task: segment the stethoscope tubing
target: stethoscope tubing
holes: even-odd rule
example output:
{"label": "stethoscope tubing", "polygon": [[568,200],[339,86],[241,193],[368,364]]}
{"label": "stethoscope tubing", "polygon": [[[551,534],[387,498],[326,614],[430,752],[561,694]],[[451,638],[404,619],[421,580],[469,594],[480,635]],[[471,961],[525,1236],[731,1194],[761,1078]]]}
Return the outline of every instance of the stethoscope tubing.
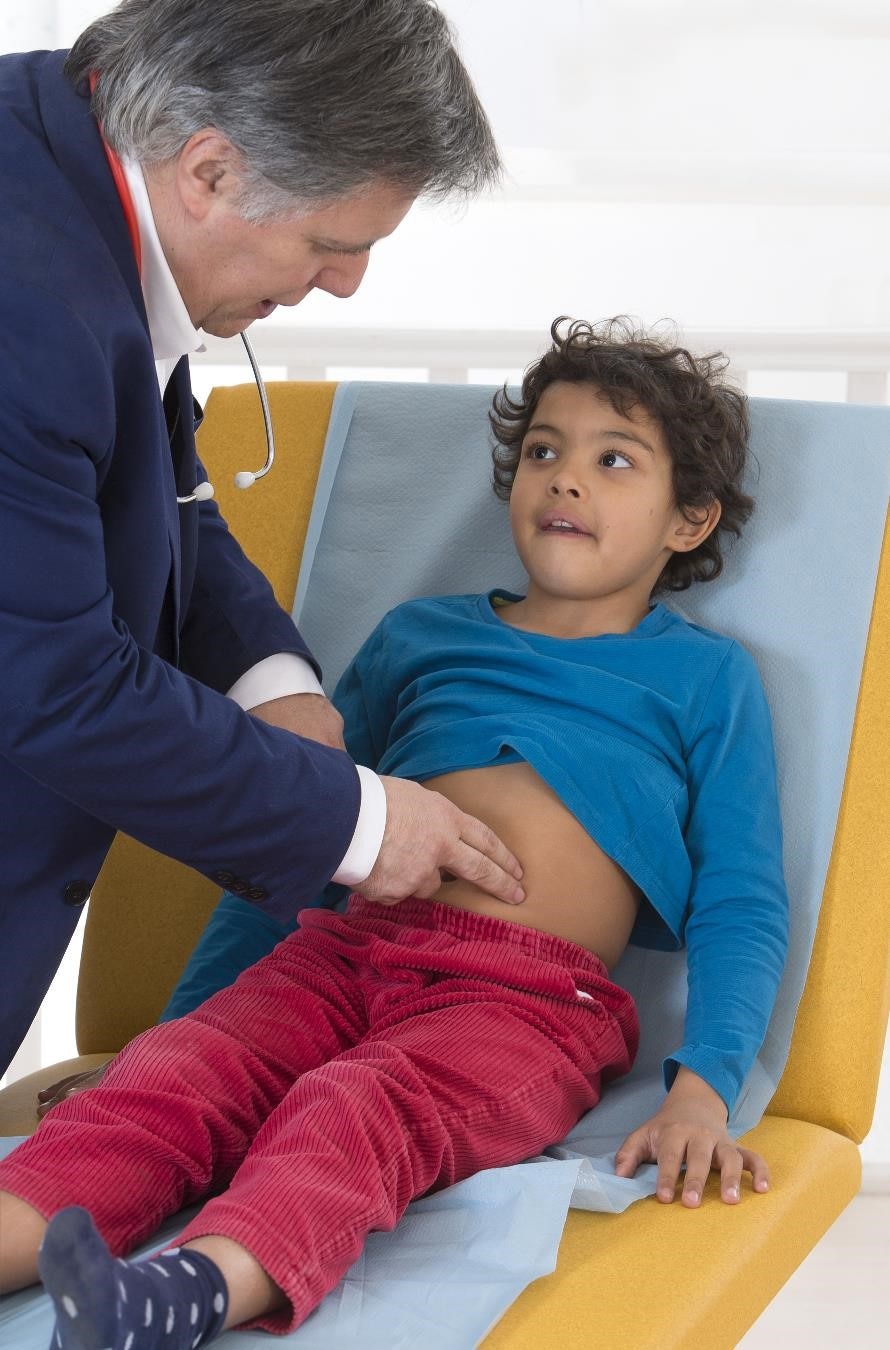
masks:
{"label": "stethoscope tubing", "polygon": [[[241,471],[235,475],[235,485],[242,489],[252,486],[254,482],[268,474],[274,462],[275,455],[274,436],[272,423],[266,388],[251,344],[245,332],[241,332],[240,336],[251,367],[261,405],[266,443],[266,457],[264,465],[258,471]],[[212,485],[206,482],[197,485],[192,493],[181,497],[177,496],[177,503],[181,505],[196,501],[207,500],[214,495]]]}

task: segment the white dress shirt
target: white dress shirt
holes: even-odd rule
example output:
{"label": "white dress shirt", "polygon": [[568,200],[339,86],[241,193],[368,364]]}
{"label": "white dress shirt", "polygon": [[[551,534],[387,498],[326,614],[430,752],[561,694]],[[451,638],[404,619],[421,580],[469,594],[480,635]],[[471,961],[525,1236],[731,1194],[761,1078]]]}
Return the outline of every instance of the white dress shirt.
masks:
{"label": "white dress shirt", "polygon": [[[164,392],[173,370],[183,355],[204,350],[201,331],[194,327],[165,257],[155,225],[148,192],[140,164],[124,160],[123,169],[132,197],[140,238],[142,258],[141,282],[161,396]],[[356,885],[368,876],[379,853],[386,821],[386,798],[381,779],[367,767],[357,765],[361,786],[361,807],[353,838],[332,880],[345,885]],[[278,653],[259,662],[238,679],[227,694],[246,711],[268,701],[293,694],[324,692],[310,664],[294,653]]]}

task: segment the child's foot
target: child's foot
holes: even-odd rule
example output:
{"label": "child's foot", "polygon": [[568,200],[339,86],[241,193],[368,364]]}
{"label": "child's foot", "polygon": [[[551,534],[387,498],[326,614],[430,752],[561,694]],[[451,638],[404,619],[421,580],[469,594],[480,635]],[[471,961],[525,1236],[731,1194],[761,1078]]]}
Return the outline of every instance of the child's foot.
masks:
{"label": "child's foot", "polygon": [[228,1303],[227,1289],[221,1271],[208,1256],[191,1250],[174,1249],[133,1264],[112,1257],[86,1209],[74,1207],[60,1211],[49,1223],[37,1260],[41,1278],[54,1303],[57,1317],[50,1350],[182,1350],[191,1350],[214,1339],[222,1330]]}

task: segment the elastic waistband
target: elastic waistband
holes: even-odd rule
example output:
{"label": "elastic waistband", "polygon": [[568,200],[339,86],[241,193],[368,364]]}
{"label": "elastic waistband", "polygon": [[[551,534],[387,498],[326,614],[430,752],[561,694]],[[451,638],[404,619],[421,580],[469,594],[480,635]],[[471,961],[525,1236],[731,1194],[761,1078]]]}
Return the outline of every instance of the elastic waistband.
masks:
{"label": "elastic waistband", "polygon": [[356,893],[350,896],[346,913],[349,919],[372,919],[377,923],[388,920],[396,925],[406,925],[431,931],[439,931],[460,939],[491,942],[511,946],[530,956],[572,968],[581,968],[600,978],[609,979],[607,968],[599,957],[582,946],[561,937],[506,919],[480,914],[443,903],[411,897],[392,905],[384,905]]}

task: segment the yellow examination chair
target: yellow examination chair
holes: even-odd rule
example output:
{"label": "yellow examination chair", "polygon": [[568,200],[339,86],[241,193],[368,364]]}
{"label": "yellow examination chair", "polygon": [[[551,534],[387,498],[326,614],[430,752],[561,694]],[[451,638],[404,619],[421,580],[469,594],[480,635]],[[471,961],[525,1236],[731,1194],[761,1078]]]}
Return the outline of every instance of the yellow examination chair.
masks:
{"label": "yellow examination chair", "polygon": [[[890,994],[890,550],[885,537],[843,796],[812,958],[784,1077],[762,1123],[745,1138],[770,1161],[772,1184],[767,1196],[745,1195],[739,1208],[723,1207],[713,1178],[698,1212],[643,1199],[619,1215],[570,1211],[555,1273],[537,1281],[520,1296],[484,1342],[486,1350],[629,1348],[633,1350],[716,1350],[733,1347],[859,1189],[859,1143],[871,1125]],[[80,1058],[41,1070],[0,1093],[0,1135],[21,1135],[35,1129],[35,1092],[62,1076],[102,1062],[157,1018],[218,898],[218,888],[193,872],[119,835],[92,894],[78,987],[76,1031]],[[274,488],[239,494],[231,485],[234,470],[264,457],[254,386],[214,390],[200,436],[202,459],[212,464],[222,509],[245,549],[269,577],[283,606],[290,607],[335,385],[282,383],[269,389],[280,444],[288,447],[276,463]]]}

